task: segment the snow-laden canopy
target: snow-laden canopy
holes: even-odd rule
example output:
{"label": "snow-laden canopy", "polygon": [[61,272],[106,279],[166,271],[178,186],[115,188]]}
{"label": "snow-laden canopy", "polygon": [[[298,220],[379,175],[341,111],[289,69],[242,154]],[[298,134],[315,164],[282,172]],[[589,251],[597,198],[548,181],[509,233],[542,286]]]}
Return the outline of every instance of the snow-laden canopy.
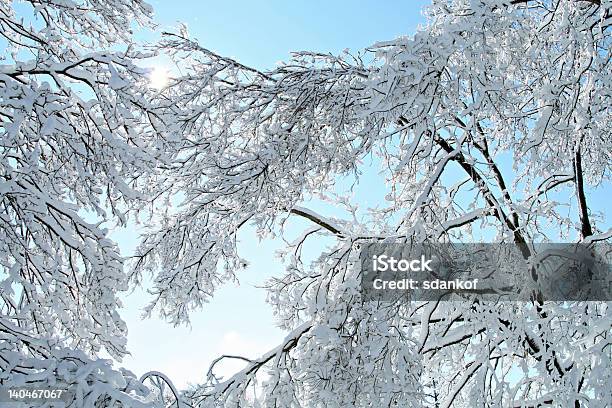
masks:
{"label": "snow-laden canopy", "polygon": [[[477,240],[485,229],[493,241],[521,243],[562,240],[594,243],[611,237],[604,216],[589,210],[590,191],[609,185],[612,146],[610,113],[612,86],[610,65],[612,4],[608,1],[435,1],[427,10],[428,25],[412,36],[379,43],[355,54],[327,55],[302,51],[270,72],[257,70],[211,52],[182,33],[165,33],[162,40],[144,51],[129,39],[129,21],[146,19],[149,10],[140,2],[31,2],[44,24],[39,28],[23,25],[8,2],[2,2],[2,35],[11,44],[0,69],[1,167],[0,179],[2,296],[0,379],[5,382],[34,381],[76,383],[96,398],[145,400],[146,393],[132,378],[94,360],[102,347],[118,358],[125,353],[125,327],[117,313],[117,292],[141,283],[143,273],[153,273],[152,299],[148,309],[179,325],[188,321],[190,311],[201,307],[246,264],[236,249],[236,235],[243,226],[254,225],[261,236],[272,236],[287,217],[301,217],[313,225],[286,248],[287,272],[269,282],[269,300],[288,335],[277,347],[261,357],[246,356],[247,367],[230,379],[218,380],[212,367],[203,384],[183,394],[184,402],[196,406],[253,406],[252,386],[256,386],[260,406],[606,406],[611,404],[610,311],[607,302],[423,302],[380,304],[361,299],[358,245],[373,241],[407,242]],[[366,157],[375,157],[389,186],[383,205],[350,222],[319,214],[307,206],[313,198],[327,201],[350,214],[359,210],[348,194],[334,194],[338,176],[359,175]],[[100,221],[125,222],[142,211],[154,216],[128,272]],[[153,53],[168,55],[182,68],[163,90],[152,89],[138,61]],[[335,242],[310,265],[300,260],[301,248],[319,234]],[[73,346],[86,353],[76,359],[64,347]],[[533,255],[526,244],[523,256]]]}

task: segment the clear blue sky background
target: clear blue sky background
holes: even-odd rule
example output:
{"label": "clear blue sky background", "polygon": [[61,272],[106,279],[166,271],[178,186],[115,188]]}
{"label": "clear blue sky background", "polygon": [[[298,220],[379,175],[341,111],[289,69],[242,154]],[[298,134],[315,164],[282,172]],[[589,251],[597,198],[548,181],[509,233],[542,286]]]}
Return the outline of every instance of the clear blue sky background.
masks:
{"label": "clear blue sky background", "polygon": [[[291,51],[307,50],[338,53],[347,48],[354,51],[364,48],[376,42],[413,34],[419,24],[425,23],[420,10],[427,1],[293,1],[186,1],[157,0],[148,2],[155,8],[155,21],[165,28],[181,22],[188,24],[190,35],[199,40],[203,46],[259,69],[273,68],[277,62],[288,58]],[[255,288],[270,276],[282,274],[282,265],[273,255],[283,242],[277,241],[258,243],[252,231],[248,230],[241,234],[242,241],[239,248],[243,256],[250,261],[250,267],[239,276],[240,286],[229,284],[218,291],[213,301],[202,310],[193,314],[191,328],[183,327],[175,328],[156,318],[145,320],[140,319],[141,310],[147,300],[147,295],[139,291],[125,298],[122,314],[129,327],[128,346],[132,354],[120,364],[140,375],[149,370],[157,370],[165,373],[180,387],[203,381],[210,362],[221,354],[238,354],[253,358],[276,346],[284,337],[283,332],[275,328],[271,309],[265,302],[265,290]],[[137,244],[137,230],[129,228],[113,233],[124,255],[130,255]],[[239,362],[220,366],[220,373],[228,375],[241,367]],[[374,183],[365,181],[364,185],[371,195]],[[141,38],[152,39],[151,34],[143,33]]]}

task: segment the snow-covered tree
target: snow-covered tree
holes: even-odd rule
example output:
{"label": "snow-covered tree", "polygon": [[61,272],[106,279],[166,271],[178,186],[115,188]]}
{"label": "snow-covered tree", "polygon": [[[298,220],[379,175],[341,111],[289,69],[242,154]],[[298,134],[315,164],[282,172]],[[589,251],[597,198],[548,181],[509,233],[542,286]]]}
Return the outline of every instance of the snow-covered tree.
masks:
{"label": "snow-covered tree", "polygon": [[[229,379],[218,380],[212,367],[207,383],[184,394],[193,406],[253,406],[253,388],[259,405],[268,407],[429,406],[610,406],[612,313],[607,302],[440,302],[376,303],[362,299],[357,246],[371,241],[414,242],[482,239],[489,230],[490,240],[520,244],[563,240],[590,243],[610,238],[603,215],[589,211],[589,192],[609,184],[611,162],[611,3],[607,1],[435,1],[427,10],[428,25],[412,36],[378,43],[357,54],[328,55],[302,51],[270,72],[257,70],[211,52],[184,35],[168,34],[159,46],[187,68],[168,91],[181,124],[182,142],[169,187],[183,198],[183,205],[143,238],[132,275],[137,280],[144,271],[156,273],[149,312],[157,311],[175,323],[188,321],[189,311],[200,307],[245,264],[236,248],[236,235],[243,226],[254,225],[262,237],[274,236],[288,217],[300,217],[313,226],[286,248],[287,273],[269,281],[269,300],[288,335],[275,349],[256,359],[246,355],[247,367]],[[387,181],[386,205],[366,211],[335,187],[339,176],[358,177],[367,157],[374,157]],[[323,234],[335,242],[311,264],[301,262],[300,253],[309,241]],[[347,219],[316,213],[307,204],[321,199],[347,212]],[[521,245],[525,258],[531,257],[530,245]]]}
{"label": "snow-covered tree", "polygon": [[[285,248],[286,273],[268,282],[269,300],[288,336],[275,348],[261,357],[241,356],[247,367],[229,379],[217,379],[213,365],[204,384],[183,393],[183,403],[193,406],[339,407],[358,406],[610,406],[612,313],[607,302],[437,302],[381,303],[364,300],[360,289],[359,246],[371,242],[472,241],[490,235],[491,240],[520,244],[559,239],[589,243],[610,239],[605,217],[589,210],[589,193],[609,184],[611,160],[611,46],[612,2],[595,0],[434,1],[427,11],[428,24],[413,36],[379,43],[356,54],[329,55],[303,51],[271,71],[257,70],[211,52],[182,33],[166,33],[155,47],[140,48],[131,38],[132,22],[148,24],[149,8],[138,0],[29,1],[16,14],[14,1],[0,2],[0,32],[6,45],[0,70],[0,286],[0,380],[4,386],[27,383],[72,385],[79,390],[72,406],[151,405],[154,395],[129,372],[113,370],[98,354],[103,348],[118,359],[125,353],[125,326],[118,314],[118,292],[140,283],[144,273],[153,273],[153,298],[148,310],[181,325],[245,265],[235,245],[239,230],[252,224],[263,238],[282,233],[282,224],[292,216],[312,224]],[[336,184],[341,176],[359,177],[368,158],[379,164],[389,190],[377,209],[364,209]],[[118,247],[107,237],[106,226],[123,223],[143,209],[156,215],[126,276]],[[180,63],[181,71],[163,90],[151,89],[144,60],[160,52]],[[312,264],[299,255],[312,240],[322,236],[333,242]],[[308,204],[323,200],[349,216],[341,219],[313,211]],[[155,372],[146,378],[163,381]]]}
{"label": "snow-covered tree", "polygon": [[32,385],[57,385],[77,392],[73,406],[109,406],[111,400],[127,402],[126,406],[138,406],[150,392],[129,373],[114,371],[108,360],[97,360],[102,349],[119,360],[126,352],[126,327],[116,310],[120,305],[118,293],[127,289],[128,282],[118,248],[107,236],[107,228],[116,224],[123,225],[133,212],[154,201],[155,170],[165,164],[167,127],[159,125],[152,105],[157,91],[149,87],[148,71],[142,68],[145,58],[152,56],[134,46],[131,33],[137,24],[150,24],[150,7],[140,0],[26,1],[1,0],[0,6],[0,383],[5,386]]}

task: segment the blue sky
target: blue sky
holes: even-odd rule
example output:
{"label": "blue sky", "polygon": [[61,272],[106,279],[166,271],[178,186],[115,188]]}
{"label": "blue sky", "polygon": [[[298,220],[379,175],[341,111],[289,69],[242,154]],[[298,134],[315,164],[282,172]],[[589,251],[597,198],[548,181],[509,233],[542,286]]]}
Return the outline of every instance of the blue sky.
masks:
{"label": "blue sky", "polygon": [[179,22],[187,23],[190,33],[205,46],[223,55],[238,59],[241,63],[263,69],[273,67],[276,62],[286,59],[291,51],[312,50],[337,53],[346,48],[354,50],[366,47],[377,41],[390,39],[398,36],[412,34],[419,23],[425,23],[421,13],[422,6],[429,3],[424,1],[348,1],[344,0],[324,1],[282,1],[278,0],[244,1],[179,1],[155,0],[150,2],[155,11],[155,20],[165,26],[172,26]]}
{"label": "blue sky", "polygon": [[[413,34],[419,24],[425,23],[420,10],[426,1],[385,1],[384,5],[376,1],[255,1],[179,1],[157,0],[148,2],[155,8],[155,20],[164,30],[180,22],[188,24],[190,35],[199,40],[202,45],[223,55],[233,57],[242,63],[261,69],[272,68],[277,62],[288,59],[290,51],[307,50],[338,53],[347,48],[354,51],[364,48],[376,42]],[[282,266],[275,256],[276,250],[281,248],[282,241],[258,242],[252,230],[244,230],[239,247],[243,256],[251,262],[249,268],[239,275],[240,286],[229,284],[219,290],[213,301],[198,312],[193,313],[191,327],[174,327],[156,318],[141,320],[141,308],[146,304],[147,296],[140,290],[125,298],[122,314],[129,328],[128,347],[132,354],[123,360],[122,365],[140,375],[149,370],[157,370],[165,373],[180,387],[203,381],[210,362],[221,354],[238,354],[253,358],[276,346],[284,337],[283,331],[275,328],[271,309],[265,302],[265,291],[254,286],[262,284],[268,277],[282,273]],[[137,230],[130,228],[113,232],[124,256],[131,254],[137,244]],[[240,363],[227,363],[217,372],[228,375],[241,368]],[[366,181],[363,185],[372,193],[371,186],[375,183]],[[144,40],[152,39],[150,33],[142,33]],[[294,227],[300,226],[296,220]]]}

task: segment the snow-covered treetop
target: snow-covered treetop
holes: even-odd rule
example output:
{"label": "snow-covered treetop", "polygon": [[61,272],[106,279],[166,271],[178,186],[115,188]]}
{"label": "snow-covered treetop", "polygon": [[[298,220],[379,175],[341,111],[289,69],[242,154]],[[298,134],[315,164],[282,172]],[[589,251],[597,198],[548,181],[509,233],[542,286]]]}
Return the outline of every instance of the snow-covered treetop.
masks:
{"label": "snow-covered treetop", "polygon": [[[119,316],[117,292],[141,283],[144,272],[153,274],[151,312],[159,313],[175,324],[187,323],[190,312],[211,299],[216,289],[246,264],[236,249],[236,234],[244,225],[255,225],[260,236],[273,236],[287,217],[302,217],[313,225],[286,248],[287,272],[269,281],[269,300],[288,335],[283,342],[230,379],[218,380],[212,368],[207,381],[184,396],[194,406],[252,406],[248,388],[268,374],[259,388],[262,406],[502,406],[610,404],[609,307],[600,303],[483,304],[479,302],[390,304],[364,303],[359,291],[358,244],[374,241],[470,241],[485,229],[498,241],[521,243],[561,239],[595,242],[611,237],[604,216],[589,210],[589,191],[609,184],[611,165],[611,1],[568,1],[435,1],[426,11],[428,24],[413,36],[377,43],[355,54],[295,53],[289,61],[265,72],[211,52],[182,32],[165,34],[159,43],[145,48],[132,42],[130,32],[133,22],[148,23],[149,9],[143,2],[116,0],[110,2],[32,1],[33,24],[20,19],[9,1],[1,2],[0,29],[8,46],[0,70],[0,263],[2,267],[0,332],[3,370],[14,381],[27,381],[43,370],[62,372],[63,382],[76,383],[101,403],[100,396],[134,404],[146,402],[146,393],[132,376],[88,360],[103,347],[117,358],[125,353],[125,327]],[[334,192],[338,176],[359,174],[368,156],[374,155],[389,186],[384,204],[353,223],[320,214],[307,207],[311,198],[324,198],[340,208],[355,211],[349,192]],[[122,224],[143,209],[155,215],[126,276],[122,257],[102,225]],[[142,61],[163,52],[182,68],[163,90],[151,89]],[[317,234],[329,235],[336,242],[311,264],[303,264],[298,253]],[[74,356],[59,347],[69,345],[87,352]]]}
{"label": "snow-covered treetop", "polygon": [[[158,125],[151,105],[158,91],[150,89],[148,74],[141,60],[152,54],[135,45],[130,34],[136,23],[149,24],[150,7],[141,1],[79,1],[61,0],[18,2],[0,1],[0,206],[0,352],[2,356],[0,380],[3,384],[48,383],[78,384],[83,398],[95,401],[102,395],[138,404],[137,396],[147,394],[133,376],[113,371],[108,361],[91,361],[103,349],[119,360],[127,351],[125,347],[127,328],[118,313],[118,293],[128,288],[121,254],[115,243],[107,238],[108,226],[124,225],[131,213],[154,201],[155,173],[166,161],[165,137],[168,127]],[[131,397],[121,391],[135,391]]]}
{"label": "snow-covered treetop", "polygon": [[[384,174],[389,183],[388,208],[372,216],[369,225],[349,225],[346,231],[326,227],[328,232],[345,240],[361,237],[414,237],[420,240],[462,237],[476,221],[496,229],[497,240],[524,241],[558,239],[558,235],[587,237],[599,231],[585,208],[584,186],[597,187],[610,177],[610,8],[588,2],[435,2],[427,11],[429,25],[414,36],[375,44],[360,54],[334,56],[301,51],[272,71],[262,72],[213,53],[183,35],[167,34],[161,48],[189,67],[167,92],[170,99],[180,101],[172,110],[182,124],[183,140],[172,188],[186,196],[182,208],[158,231],[144,237],[137,268],[159,269],[154,305],[178,322],[187,318],[188,310],[202,304],[242,263],[235,249],[236,230],[247,223],[256,223],[261,234],[269,232],[301,202],[331,189],[338,175],[357,173],[362,159],[372,153],[382,158]],[[567,217],[564,207],[546,199],[548,191],[575,183],[568,191],[576,195],[574,215]],[[463,175],[457,186],[447,186],[439,181],[447,173]],[[383,222],[403,213],[399,226]],[[558,227],[546,229],[552,221]]]}
{"label": "snow-covered treetop", "polygon": [[[611,163],[611,2],[571,1],[436,1],[427,9],[428,25],[413,36],[378,43],[358,54],[326,55],[310,52],[295,53],[291,60],[269,71],[256,70],[207,50],[184,34],[168,34],[159,46],[187,67],[169,90],[183,134],[171,188],[185,197],[180,208],[145,236],[137,255],[133,278],[145,271],[156,273],[150,308],[177,324],[188,320],[189,312],[208,301],[222,282],[233,279],[243,262],[236,248],[236,234],[243,225],[254,224],[262,236],[278,233],[278,224],[291,215],[306,218],[314,225],[287,249],[287,274],[269,281],[269,301],[276,310],[279,324],[291,331],[283,342],[230,379],[219,380],[212,370],[207,383],[185,395],[197,406],[251,406],[250,388],[260,389],[262,406],[478,406],[521,406],[555,402],[558,406],[574,405],[577,399],[610,401],[601,378],[609,379],[609,308],[600,304],[484,304],[477,302],[379,305],[361,301],[357,244],[374,240],[436,241],[469,240],[488,229],[496,241],[523,243],[563,239],[596,242],[612,236],[602,215],[588,210],[588,192],[609,182]],[[361,223],[332,219],[304,207],[311,198],[329,197],[338,176],[358,173],[367,155],[377,156],[388,184],[387,205],[372,211]],[[297,255],[311,236],[329,234],[337,241],[312,264],[304,264]],[[350,210],[350,196],[340,196],[334,204]],[[263,383],[257,373],[268,373]],[[532,255],[527,244],[522,254]]]}

